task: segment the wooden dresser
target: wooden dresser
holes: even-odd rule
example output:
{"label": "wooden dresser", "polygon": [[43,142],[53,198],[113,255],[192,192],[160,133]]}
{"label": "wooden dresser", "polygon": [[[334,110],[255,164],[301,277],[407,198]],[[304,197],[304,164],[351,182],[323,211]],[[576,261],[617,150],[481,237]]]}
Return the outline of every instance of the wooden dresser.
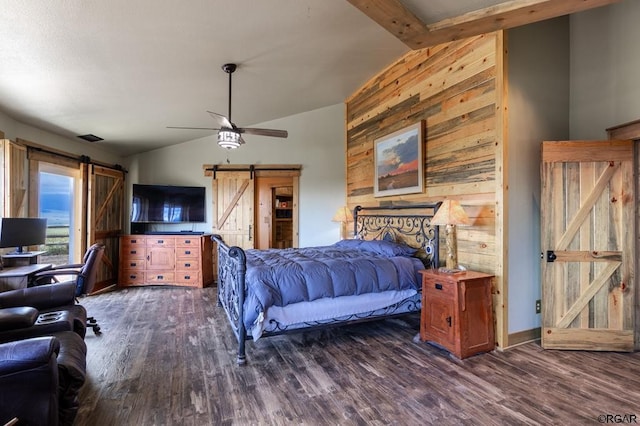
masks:
{"label": "wooden dresser", "polygon": [[119,286],[161,285],[175,285],[201,288],[210,284],[214,281],[213,266],[213,245],[210,234],[199,235],[181,234],[168,234],[156,235],[127,235],[120,238]]}
{"label": "wooden dresser", "polygon": [[430,341],[448,350],[460,359],[479,353],[493,350],[495,346],[491,288],[493,275],[470,271],[455,273],[446,273],[435,270],[422,270],[422,303],[420,333],[421,341]]}

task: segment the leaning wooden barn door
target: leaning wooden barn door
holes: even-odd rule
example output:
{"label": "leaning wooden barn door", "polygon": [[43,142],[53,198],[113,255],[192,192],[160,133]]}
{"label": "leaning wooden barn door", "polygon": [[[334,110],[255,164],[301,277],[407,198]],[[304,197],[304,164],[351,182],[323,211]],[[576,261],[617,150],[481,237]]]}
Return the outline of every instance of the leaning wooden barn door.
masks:
{"label": "leaning wooden barn door", "polygon": [[117,283],[118,273],[117,267],[119,263],[119,238],[124,232],[124,171],[84,163],[84,167],[91,175],[85,180],[88,184],[87,191],[88,196],[87,227],[87,247],[95,243],[105,244],[104,254],[98,272],[97,280],[94,292],[100,290]]}
{"label": "leaning wooden barn door", "polygon": [[634,347],[634,324],[635,194],[633,174],[633,145],[631,141],[560,141],[542,143],[542,197],[541,202],[542,268],[542,347],[549,349],[567,349],[632,351]]}
{"label": "leaning wooden barn door", "polygon": [[224,241],[230,246],[238,246],[244,249],[253,249],[255,240],[254,235],[255,231],[254,222],[254,200],[255,182],[253,169],[238,167],[234,166],[227,168],[223,166],[215,166],[212,171],[213,203],[213,233],[221,235]]}

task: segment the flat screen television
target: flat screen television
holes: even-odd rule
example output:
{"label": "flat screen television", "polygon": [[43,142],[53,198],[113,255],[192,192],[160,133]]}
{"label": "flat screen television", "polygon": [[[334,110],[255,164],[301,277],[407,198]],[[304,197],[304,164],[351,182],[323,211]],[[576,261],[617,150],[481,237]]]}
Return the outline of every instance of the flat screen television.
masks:
{"label": "flat screen television", "polygon": [[10,218],[4,217],[1,222],[0,235],[0,248],[15,247],[16,249],[14,253],[25,253],[23,247],[28,246],[46,244],[47,218]]}
{"label": "flat screen television", "polygon": [[158,185],[133,184],[132,198],[131,223],[174,223],[205,222],[205,187]]}

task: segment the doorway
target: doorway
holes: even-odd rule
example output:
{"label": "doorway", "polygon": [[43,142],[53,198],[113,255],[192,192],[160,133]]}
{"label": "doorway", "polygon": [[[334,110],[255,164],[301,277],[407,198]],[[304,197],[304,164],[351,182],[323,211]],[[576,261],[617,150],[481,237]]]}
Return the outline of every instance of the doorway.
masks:
{"label": "doorway", "polygon": [[294,202],[292,186],[280,186],[272,188],[272,202],[273,214],[271,215],[272,227],[272,237],[268,248],[289,248],[293,247],[293,208]]}
{"label": "doorway", "polygon": [[39,162],[38,169],[38,217],[47,218],[47,241],[45,246],[46,254],[41,257],[42,261],[46,263],[59,264],[75,263],[80,257],[81,249],[80,245],[81,238],[79,188],[80,190],[80,178],[78,169],[43,162]]}
{"label": "doorway", "polygon": [[[221,235],[229,246],[235,245],[244,249],[264,249],[277,247],[273,240],[282,240],[277,244],[292,247],[298,247],[298,204],[299,182],[301,166],[297,165],[276,166],[268,165],[204,165],[205,176],[212,176],[213,208],[213,233]],[[278,224],[287,224],[286,229]],[[275,235],[277,229],[282,232]],[[286,235],[281,231],[286,231]]]}

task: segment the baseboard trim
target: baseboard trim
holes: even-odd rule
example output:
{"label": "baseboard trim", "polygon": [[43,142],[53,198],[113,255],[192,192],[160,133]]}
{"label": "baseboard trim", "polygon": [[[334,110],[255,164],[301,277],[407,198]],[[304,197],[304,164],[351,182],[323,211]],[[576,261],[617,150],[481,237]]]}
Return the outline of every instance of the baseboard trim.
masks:
{"label": "baseboard trim", "polygon": [[509,334],[508,337],[508,346],[506,347],[511,347],[526,343],[537,340],[541,339],[541,328],[537,328],[531,329]]}

